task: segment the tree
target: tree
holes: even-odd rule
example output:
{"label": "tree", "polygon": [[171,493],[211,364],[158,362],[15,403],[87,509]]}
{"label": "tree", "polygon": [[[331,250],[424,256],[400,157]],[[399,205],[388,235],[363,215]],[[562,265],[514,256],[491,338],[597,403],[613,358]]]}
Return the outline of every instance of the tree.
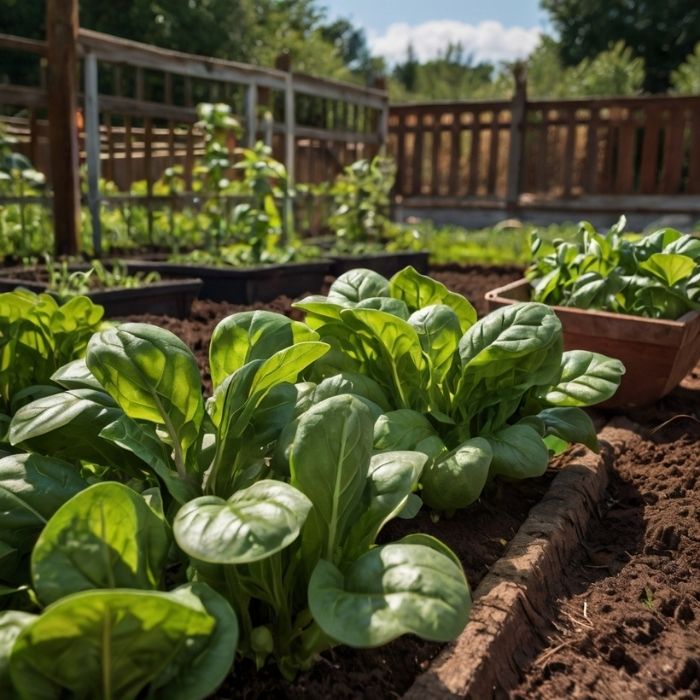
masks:
{"label": "tree", "polygon": [[675,94],[700,94],[700,42],[697,43],[693,53],[686,58],[685,62],[680,65],[671,75],[672,92]]}
{"label": "tree", "polygon": [[645,69],[644,90],[651,92],[663,92],[669,88],[671,72],[686,58],[700,38],[700,3],[696,0],[541,0],[541,5],[550,15],[554,27],[559,35],[559,53],[566,67],[577,65],[585,59],[591,59],[608,48],[612,44],[622,40],[630,48],[635,56],[644,59]]}
{"label": "tree", "polygon": [[[352,78],[353,74],[346,64],[345,50],[361,53],[365,35],[345,21],[343,36],[348,45],[334,43],[334,30],[325,26],[325,13],[316,0],[189,0],[157,3],[153,0],[80,0],[80,23],[83,27],[154,45],[186,52],[269,66],[283,49],[289,49],[295,69],[329,77]],[[2,32],[41,39],[45,36],[45,0],[0,0],[0,15],[3,19]],[[19,68],[26,73],[26,67],[14,65],[19,61],[0,63],[0,77],[4,73],[16,80]]]}

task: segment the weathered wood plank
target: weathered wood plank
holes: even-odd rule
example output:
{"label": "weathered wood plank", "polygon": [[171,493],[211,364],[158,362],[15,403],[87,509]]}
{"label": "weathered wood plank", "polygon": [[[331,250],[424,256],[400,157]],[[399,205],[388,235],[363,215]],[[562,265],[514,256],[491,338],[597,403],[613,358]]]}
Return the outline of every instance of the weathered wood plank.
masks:
{"label": "weathered wood plank", "polygon": [[79,250],[80,193],[79,176],[79,150],[76,118],[77,106],[77,56],[78,0],[48,0],[46,18],[47,44],[47,89],[49,116],[49,142],[51,173],[54,195],[53,200],[55,255],[76,255]]}
{"label": "weathered wood plank", "polygon": [[658,173],[658,155],[660,124],[660,110],[653,106],[647,109],[644,130],[639,181],[640,183],[639,190],[643,194],[656,192]]}
{"label": "weathered wood plank", "polygon": [[661,189],[666,194],[676,194],[680,191],[685,148],[686,113],[684,109],[676,109],[672,113],[665,129],[664,138],[662,176]]}

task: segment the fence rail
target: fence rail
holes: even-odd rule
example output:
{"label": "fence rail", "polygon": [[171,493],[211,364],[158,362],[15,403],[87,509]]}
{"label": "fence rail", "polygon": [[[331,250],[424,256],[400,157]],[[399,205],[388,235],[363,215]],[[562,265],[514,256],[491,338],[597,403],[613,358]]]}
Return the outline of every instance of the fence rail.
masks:
{"label": "fence rail", "polygon": [[526,201],[567,203],[576,198],[587,198],[594,203],[601,195],[624,197],[626,202],[657,196],[700,195],[700,96],[602,98],[567,100],[527,100],[523,84],[512,101],[498,101],[413,104],[392,106],[389,113],[389,150],[397,160],[397,196],[408,200],[429,202],[432,207],[489,204],[516,207]]}
{"label": "fence rail", "polygon": [[[272,69],[164,49],[75,27],[75,56],[82,79],[75,92],[75,127],[61,137],[67,141],[75,140],[78,161],[88,167],[88,202],[99,251],[100,206],[111,198],[99,191],[99,179],[102,174],[127,192],[136,180],[146,180],[145,203],[153,200],[153,185],[168,166],[182,165],[186,190],[191,188],[194,163],[202,148],[201,134],[197,131],[195,105],[200,102],[228,102],[244,127],[243,145],[251,146],[261,137],[272,147],[274,155],[285,163],[291,180],[301,182],[318,182],[331,179],[349,162],[378,153],[386,144],[388,128],[388,99],[386,91],[295,73],[288,64]],[[0,84],[0,117],[20,140],[20,148],[44,174],[58,196],[66,173],[51,172],[51,103],[47,82],[52,85],[51,32],[46,42],[0,34],[0,55],[10,54],[25,62],[32,56],[41,63],[34,84]],[[65,38],[71,32],[55,32]]]}

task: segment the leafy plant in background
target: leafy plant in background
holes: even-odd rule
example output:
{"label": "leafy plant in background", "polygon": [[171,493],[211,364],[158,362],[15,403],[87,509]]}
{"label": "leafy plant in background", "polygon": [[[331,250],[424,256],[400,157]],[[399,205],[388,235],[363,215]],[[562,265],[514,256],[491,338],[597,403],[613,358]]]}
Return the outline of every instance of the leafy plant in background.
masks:
{"label": "leafy plant in background", "polygon": [[624,217],[605,235],[598,234],[589,223],[583,222],[574,242],[555,241],[547,246],[536,233],[532,238],[533,261],[526,274],[531,283],[533,300],[554,305],[599,309],[655,318],[677,319],[690,310],[700,308],[700,238],[671,229],[662,229],[634,240],[627,239],[621,234],[626,221]]}
{"label": "leafy plant in background", "polygon": [[396,168],[393,159],[377,156],[372,159],[361,159],[347,166],[327,190],[333,201],[333,207],[328,223],[337,236],[336,248],[342,251],[359,252],[363,246],[379,246],[393,227],[389,217],[390,211],[390,193],[395,181]]}
{"label": "leafy plant in background", "polygon": [[0,413],[13,413],[16,402],[21,401],[24,392],[35,386],[48,384],[53,373],[66,363],[83,355],[90,338],[100,327],[103,315],[103,307],[93,304],[87,297],[76,297],[62,305],[49,295],[20,290],[0,294]]}
{"label": "leafy plant in background", "polygon": [[230,106],[222,103],[213,104],[203,103],[196,106],[199,119],[197,126],[202,130],[204,141],[204,152],[194,170],[195,176],[200,179],[202,188],[210,195],[205,205],[205,210],[210,218],[210,228],[205,233],[205,245],[212,250],[226,238],[226,225],[225,204],[221,197],[230,184],[227,173],[232,164],[230,160],[230,150],[241,126],[232,115]]}
{"label": "leafy plant in background", "polygon": [[58,262],[49,256],[45,256],[45,267],[48,278],[48,289],[64,300],[71,297],[87,294],[90,290],[124,288],[132,289],[149,285],[160,280],[160,276],[157,272],[129,274],[126,264],[117,261],[106,266],[99,259],[92,260],[88,269],[84,270],[71,269],[71,265],[65,260]]}
{"label": "leafy plant in background", "polygon": [[[187,347],[168,331],[144,324],[124,324],[93,336],[85,359],[62,367],[52,378],[68,390],[39,399],[21,408],[12,420],[9,435],[13,445],[71,463],[82,474],[121,482],[148,493],[155,510],[172,525],[176,541],[191,560],[181,558],[173,572],[178,579],[187,568],[226,597],[236,611],[241,627],[240,651],[262,664],[271,655],[286,676],[310,665],[318,652],[339,642],[359,646],[376,646],[408,631],[436,640],[449,640],[463,628],[469,611],[469,589],[458,561],[444,545],[426,536],[414,535],[392,544],[374,547],[378,531],[409,504],[426,459],[421,453],[401,451],[372,456],[372,427],[376,416],[367,401],[347,394],[346,385],[297,381],[329,348],[311,328],[280,315],[261,311],[236,314],[219,323],[213,335],[209,355],[215,394],[205,403],[201,395],[197,363]],[[282,431],[292,423],[289,469],[273,467],[272,456]],[[69,553],[61,552],[65,566],[47,565],[45,570],[85,581]],[[37,571],[36,559],[59,508],[34,546],[32,573]],[[27,490],[21,477],[6,485],[12,493]],[[163,560],[163,544],[156,551],[139,561]],[[159,575],[146,571],[141,574],[153,586]],[[24,556],[37,531],[20,544]],[[134,587],[130,573],[120,586]],[[77,523],[79,518],[65,515],[59,520]],[[138,530],[145,541],[149,530],[142,525]],[[95,516],[95,521],[116,522]]]}
{"label": "leafy plant in background", "polygon": [[51,227],[48,215],[43,206],[35,203],[26,203],[21,199],[41,197],[44,193],[45,179],[42,173],[38,172],[25,156],[15,151],[17,140],[6,132],[0,123],[0,195],[20,198],[19,203],[0,205],[0,253],[20,258],[37,250],[45,250],[51,238]]}
{"label": "leafy plant in background", "polygon": [[616,391],[624,368],[619,361],[594,353],[576,350],[562,353],[562,329],[557,317],[546,305],[529,303],[505,307],[477,321],[475,311],[465,298],[409,267],[388,280],[369,270],[353,270],[335,280],[327,297],[313,296],[293,305],[305,313],[306,321],[332,349],[315,365],[313,377],[349,383],[379,410],[374,430],[375,450],[419,450],[431,458],[421,477],[422,497],[430,507],[449,512],[468,505],[478,498],[489,476],[520,478],[542,475],[549,461],[548,446],[558,450],[563,442],[580,442],[596,449],[595,428],[581,408],[608,399]]}

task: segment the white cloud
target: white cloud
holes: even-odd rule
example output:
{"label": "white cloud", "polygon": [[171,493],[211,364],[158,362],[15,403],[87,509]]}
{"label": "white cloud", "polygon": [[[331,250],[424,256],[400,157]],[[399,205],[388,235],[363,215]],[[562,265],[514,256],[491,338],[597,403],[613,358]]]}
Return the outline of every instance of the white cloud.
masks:
{"label": "white cloud", "polygon": [[453,20],[433,20],[413,26],[400,22],[389,25],[383,35],[371,30],[367,33],[372,54],[382,56],[391,64],[404,60],[408,46],[412,44],[417,56],[421,60],[433,58],[446,49],[450,43],[461,43],[466,54],[473,54],[476,61],[485,60],[495,62],[505,60],[513,60],[526,57],[537,44],[541,32],[540,28],[505,27],[498,21],[485,21],[475,25]]}

